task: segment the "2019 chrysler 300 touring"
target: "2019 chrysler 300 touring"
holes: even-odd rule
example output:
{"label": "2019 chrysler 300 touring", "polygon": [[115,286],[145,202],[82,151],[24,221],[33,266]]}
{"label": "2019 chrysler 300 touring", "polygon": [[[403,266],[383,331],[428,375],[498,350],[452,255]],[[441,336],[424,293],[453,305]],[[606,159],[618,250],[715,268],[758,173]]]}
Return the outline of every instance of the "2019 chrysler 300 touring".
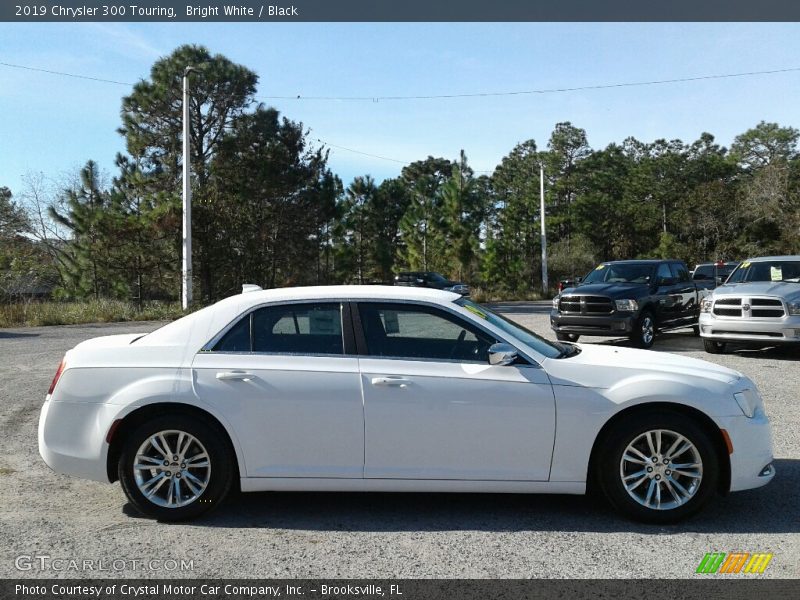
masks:
{"label": "2019 chrysler 300 touring", "polygon": [[595,483],[615,507],[632,518],[652,522],[673,522],[698,511],[714,494],[760,487],[774,477],[770,428],[757,387],[743,374],[702,361],[635,349],[551,342],[454,293],[428,289],[368,286],[314,287],[267,290],[245,285],[246,291],[144,335],[116,335],[89,340],[68,351],[53,381],[40,415],[39,442],[41,456],[54,471],[105,482],[119,481],[130,502],[147,515],[168,521],[194,518],[218,504],[234,485],[246,492],[269,490],[491,492],[582,494]]}

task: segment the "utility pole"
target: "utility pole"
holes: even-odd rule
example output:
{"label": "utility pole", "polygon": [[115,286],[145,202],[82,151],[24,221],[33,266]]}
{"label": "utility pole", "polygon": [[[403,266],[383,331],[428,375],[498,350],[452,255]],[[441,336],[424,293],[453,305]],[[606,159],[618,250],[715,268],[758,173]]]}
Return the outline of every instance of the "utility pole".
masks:
{"label": "utility pole", "polygon": [[540,162],[540,211],[541,233],[541,242],[542,284],[543,294],[547,295],[549,287],[548,283],[547,260],[546,233],[544,182],[544,170],[543,163]]}
{"label": "utility pole", "polygon": [[183,150],[182,183],[183,214],[182,221],[182,307],[185,311],[192,303],[192,251],[191,228],[191,184],[190,151],[189,87],[189,74],[198,70],[188,65],[184,71],[183,80]]}

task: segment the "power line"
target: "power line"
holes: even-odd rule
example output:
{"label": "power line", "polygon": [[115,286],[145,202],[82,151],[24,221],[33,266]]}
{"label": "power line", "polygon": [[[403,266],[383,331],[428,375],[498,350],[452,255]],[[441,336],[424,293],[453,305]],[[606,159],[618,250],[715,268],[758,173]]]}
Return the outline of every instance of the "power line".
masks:
{"label": "power line", "polygon": [[8,67],[56,75],[87,80],[129,86],[135,85],[131,83],[95,77],[64,72],[28,66],[9,63],[4,62],[0,62],[0,65]]}
{"label": "power line", "polygon": [[[416,161],[408,161],[369,153],[334,144],[316,137],[316,141],[327,146],[365,156],[401,164],[409,165]],[[473,170],[473,173],[484,174],[494,173],[494,170],[480,171]]]}
{"label": "power line", "polygon": [[550,88],[518,91],[496,92],[483,92],[455,94],[390,96],[304,96],[299,94],[294,96],[263,96],[262,99],[338,101],[370,101],[374,102],[385,101],[445,99],[512,96],[545,94],[630,87],[659,85],[677,83],[734,78],[795,72],[800,71],[800,67],[790,67],[790,68],[698,76],[669,79],[580,86],[559,88]]}
{"label": "power line", "polygon": [[[301,94],[289,96],[284,95],[264,96],[259,97],[263,99],[333,101],[369,101],[373,102],[386,101],[444,99],[490,97],[547,94],[631,87],[648,86],[711,80],[791,73],[800,71],[800,67],[788,67],[788,68],[696,76],[668,79],[591,85],[556,88],[550,88],[516,91],[463,93],[459,94],[374,96],[305,96]],[[132,86],[132,83],[35,67],[4,62],[0,62],[2,66],[38,72],[119,85]]]}

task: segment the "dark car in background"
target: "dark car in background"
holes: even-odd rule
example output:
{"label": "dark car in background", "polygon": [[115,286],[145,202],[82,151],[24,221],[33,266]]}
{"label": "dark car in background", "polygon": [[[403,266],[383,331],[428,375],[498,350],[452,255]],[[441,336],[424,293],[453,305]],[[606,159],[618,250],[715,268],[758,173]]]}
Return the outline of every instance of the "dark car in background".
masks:
{"label": "dark car in background", "polygon": [[450,280],[439,273],[426,271],[422,272],[416,271],[410,272],[401,272],[396,275],[394,284],[399,286],[420,287],[424,287],[449,291],[465,296],[469,296],[470,292],[469,286],[461,282]]}
{"label": "dark car in background", "polygon": [[736,261],[726,262],[719,261],[715,263],[703,263],[697,264],[692,272],[692,279],[695,281],[713,281],[715,286],[723,284],[734,270],[739,266],[740,262]]}
{"label": "dark car in background", "polygon": [[636,346],[646,348],[652,347],[656,332],[692,326],[697,334],[700,303],[713,287],[712,282],[693,281],[686,265],[680,260],[654,260],[607,261],[600,264],[578,284],[562,291],[554,298],[550,321],[558,339],[565,341],[577,341],[581,335],[612,336],[626,336]]}

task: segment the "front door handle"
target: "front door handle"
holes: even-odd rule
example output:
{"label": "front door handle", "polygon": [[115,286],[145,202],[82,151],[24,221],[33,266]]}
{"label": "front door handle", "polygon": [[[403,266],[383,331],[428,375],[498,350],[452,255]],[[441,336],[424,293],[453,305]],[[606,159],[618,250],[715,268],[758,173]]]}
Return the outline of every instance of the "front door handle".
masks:
{"label": "front door handle", "polygon": [[410,380],[400,377],[375,377],[371,379],[372,385],[377,386],[386,386],[395,387],[406,388]]}
{"label": "front door handle", "polygon": [[251,373],[244,371],[225,371],[221,372],[216,372],[216,379],[225,381],[234,380],[238,380],[247,382],[251,380],[253,376]]}

